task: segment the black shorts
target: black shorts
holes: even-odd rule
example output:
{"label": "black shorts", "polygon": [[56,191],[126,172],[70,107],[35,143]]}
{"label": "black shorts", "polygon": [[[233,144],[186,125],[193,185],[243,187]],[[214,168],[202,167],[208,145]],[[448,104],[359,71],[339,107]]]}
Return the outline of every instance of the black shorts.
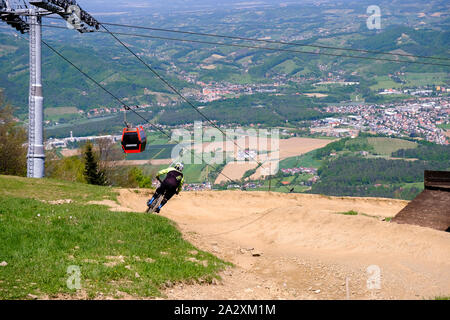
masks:
{"label": "black shorts", "polygon": [[168,201],[177,191],[178,187],[178,183],[174,183],[171,181],[164,180],[161,184],[160,187],[157,188],[156,193],[157,194],[163,194],[165,191],[165,197]]}

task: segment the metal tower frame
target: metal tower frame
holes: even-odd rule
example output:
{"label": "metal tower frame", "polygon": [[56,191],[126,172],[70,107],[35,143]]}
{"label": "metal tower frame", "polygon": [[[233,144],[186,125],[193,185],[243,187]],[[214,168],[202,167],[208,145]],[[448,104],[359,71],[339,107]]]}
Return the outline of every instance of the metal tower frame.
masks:
{"label": "metal tower frame", "polygon": [[29,52],[30,72],[29,95],[29,117],[28,140],[27,169],[27,176],[31,178],[43,178],[45,174],[45,156],[43,130],[43,96],[41,66],[41,44],[42,30],[41,26],[42,16],[53,14],[58,14],[69,23],[67,24],[81,33],[96,31],[93,29],[99,29],[100,24],[90,15],[78,6],[75,0],[53,0],[29,1],[29,6],[25,1],[13,0],[0,0],[0,20],[4,21],[22,33],[29,33]]}
{"label": "metal tower frame", "polygon": [[37,14],[32,14],[29,18],[30,23],[29,42],[30,75],[29,98],[29,143],[27,159],[27,177],[40,178],[44,177],[45,160],[45,156],[43,136],[43,93],[42,88],[41,65],[41,17]]}

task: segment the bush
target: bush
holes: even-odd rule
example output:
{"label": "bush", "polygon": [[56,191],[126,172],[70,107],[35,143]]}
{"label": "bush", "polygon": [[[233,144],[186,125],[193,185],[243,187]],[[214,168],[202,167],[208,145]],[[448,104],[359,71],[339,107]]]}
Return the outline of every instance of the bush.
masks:
{"label": "bush", "polygon": [[54,153],[50,153],[47,155],[46,168],[46,176],[51,178],[60,179],[68,181],[86,183],[86,180],[84,174],[84,164],[82,160],[79,156],[75,156],[59,159]]}
{"label": "bush", "polygon": [[145,176],[142,171],[141,169],[134,167],[129,171],[128,175],[131,181],[135,181],[136,186],[140,188],[151,188],[152,186],[152,178],[149,176]]}
{"label": "bush", "polygon": [[13,109],[11,106],[4,104],[3,97],[0,92],[0,174],[9,175],[26,176],[27,170],[27,146],[26,148],[27,137],[26,130],[15,121],[13,115]]}

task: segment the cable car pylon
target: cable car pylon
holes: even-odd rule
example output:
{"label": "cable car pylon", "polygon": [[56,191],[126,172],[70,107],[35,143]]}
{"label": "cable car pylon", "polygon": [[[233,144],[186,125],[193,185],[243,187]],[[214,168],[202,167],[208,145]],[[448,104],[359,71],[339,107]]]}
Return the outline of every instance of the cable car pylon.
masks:
{"label": "cable car pylon", "polygon": [[28,138],[27,169],[27,176],[31,178],[43,178],[45,174],[45,156],[43,130],[43,102],[44,98],[43,93],[41,69],[41,48],[42,36],[41,23],[42,17],[53,14],[57,14],[67,21],[70,28],[79,31],[80,33],[91,32],[99,28],[99,23],[91,16],[77,5],[76,1],[72,0],[52,0],[30,1],[8,0],[0,0],[0,19],[21,33],[29,33],[29,60],[30,64],[29,111]]}

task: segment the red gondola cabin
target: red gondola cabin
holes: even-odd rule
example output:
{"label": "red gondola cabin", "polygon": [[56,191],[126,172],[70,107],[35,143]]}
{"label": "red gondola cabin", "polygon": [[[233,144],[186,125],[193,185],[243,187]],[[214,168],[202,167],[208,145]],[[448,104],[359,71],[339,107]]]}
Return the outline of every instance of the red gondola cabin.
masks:
{"label": "red gondola cabin", "polygon": [[147,141],[145,132],[143,127],[141,126],[135,128],[124,128],[121,142],[124,153],[139,153],[144,151],[146,146]]}

